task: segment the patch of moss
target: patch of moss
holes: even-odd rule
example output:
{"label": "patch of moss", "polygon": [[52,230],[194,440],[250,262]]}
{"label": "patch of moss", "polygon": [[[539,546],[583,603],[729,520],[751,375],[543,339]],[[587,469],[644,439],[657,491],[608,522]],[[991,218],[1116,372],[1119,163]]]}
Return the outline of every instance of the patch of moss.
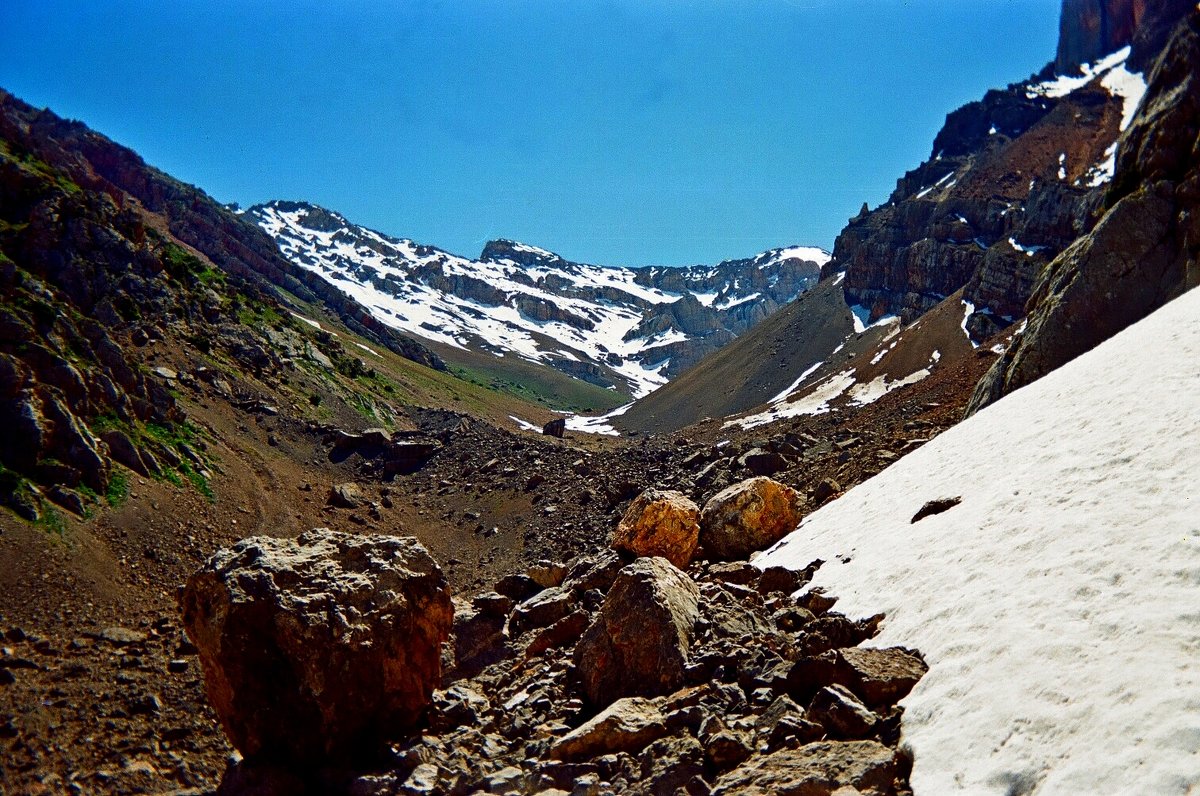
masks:
{"label": "patch of moss", "polygon": [[118,471],[114,471],[110,479],[105,495],[105,500],[111,508],[117,508],[124,504],[128,498],[130,490],[130,485],[128,476],[124,472]]}

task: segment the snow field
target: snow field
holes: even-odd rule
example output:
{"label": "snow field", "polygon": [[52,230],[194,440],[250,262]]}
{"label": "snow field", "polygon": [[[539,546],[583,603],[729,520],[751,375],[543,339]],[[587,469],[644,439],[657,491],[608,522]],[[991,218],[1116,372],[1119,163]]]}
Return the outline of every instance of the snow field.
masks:
{"label": "snow field", "polygon": [[[836,608],[850,616],[887,615],[875,646],[913,646],[924,653],[931,670],[905,701],[904,742],[915,756],[912,783],[917,794],[1186,793],[1200,788],[1200,488],[1200,290],[1191,292],[1061,369],[990,406],[811,515],[788,537],[754,563],[801,568],[818,558],[825,561],[812,582],[840,599]],[[929,499],[958,496],[962,504],[911,525],[911,516]]]}

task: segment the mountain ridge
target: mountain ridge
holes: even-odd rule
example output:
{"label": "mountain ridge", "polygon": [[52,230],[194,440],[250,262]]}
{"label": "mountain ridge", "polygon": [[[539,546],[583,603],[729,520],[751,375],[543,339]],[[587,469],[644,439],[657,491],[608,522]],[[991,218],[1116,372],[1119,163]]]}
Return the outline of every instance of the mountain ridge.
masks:
{"label": "mountain ridge", "polygon": [[454,358],[454,349],[484,351],[499,357],[513,356],[548,365],[575,377],[637,398],[669,380],[795,298],[814,283],[828,255],[818,248],[797,246],[774,249],[746,258],[688,267],[607,267],[573,262],[547,250],[505,238],[489,241],[475,260],[405,238],[395,238],[351,222],[337,212],[305,202],[275,201],[237,211],[262,227],[297,266],[326,279],[361,302],[384,323],[438,345],[440,356]]}

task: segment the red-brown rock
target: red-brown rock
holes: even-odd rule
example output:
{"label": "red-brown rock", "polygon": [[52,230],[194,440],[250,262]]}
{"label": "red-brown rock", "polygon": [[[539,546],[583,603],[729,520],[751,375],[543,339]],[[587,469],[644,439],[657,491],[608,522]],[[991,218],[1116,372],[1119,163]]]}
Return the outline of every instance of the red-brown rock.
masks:
{"label": "red-brown rock", "polygon": [[291,540],[253,536],[215,554],[188,580],[181,599],[184,627],[199,653],[210,700],[232,744],[249,760],[267,760],[309,767],[331,759],[359,758],[379,752],[385,741],[411,726],[423,712],[441,675],[440,645],[448,636],[452,618],[451,599],[441,569],[416,539],[355,535],[314,528]]}

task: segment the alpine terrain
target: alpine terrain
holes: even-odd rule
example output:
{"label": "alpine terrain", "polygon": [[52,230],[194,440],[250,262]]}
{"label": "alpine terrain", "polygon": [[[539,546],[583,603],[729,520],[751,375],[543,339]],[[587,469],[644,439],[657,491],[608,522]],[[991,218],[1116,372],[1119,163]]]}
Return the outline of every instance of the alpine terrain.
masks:
{"label": "alpine terrain", "polygon": [[514,240],[491,240],[475,260],[368,229],[309,202],[224,205],[89,127],[0,92],[0,794],[545,794],[930,794],[1187,793],[1200,789],[1200,737],[1196,732],[1200,517],[1194,489],[1200,456],[1200,120],[1200,9],[1193,1],[1063,0],[1058,51],[1043,70],[949,113],[924,162],[899,178],[889,198],[849,219],[830,253],[797,245],[711,266],[623,268],[584,265]]}

